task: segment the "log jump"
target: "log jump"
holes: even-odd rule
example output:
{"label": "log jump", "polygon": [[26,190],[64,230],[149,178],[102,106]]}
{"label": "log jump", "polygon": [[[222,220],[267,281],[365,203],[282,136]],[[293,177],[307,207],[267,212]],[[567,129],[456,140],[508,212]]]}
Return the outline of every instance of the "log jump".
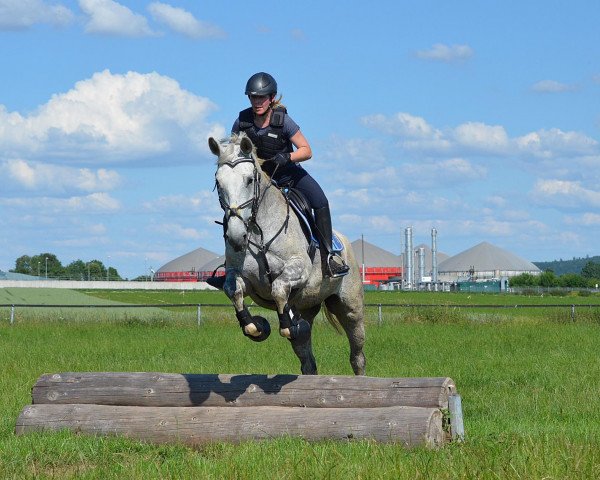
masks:
{"label": "log jump", "polygon": [[90,372],[86,373],[65,373],[42,375],[32,388],[32,404],[24,408],[16,423],[16,434],[22,434],[31,431],[68,429],[77,432],[99,435],[119,435],[154,443],[176,442],[191,445],[218,441],[237,442],[286,436],[300,437],[310,441],[328,439],[372,439],[377,441],[399,443],[407,446],[422,445],[436,447],[464,435],[461,406],[454,382],[449,378],[383,378],[352,376],[251,375]]}

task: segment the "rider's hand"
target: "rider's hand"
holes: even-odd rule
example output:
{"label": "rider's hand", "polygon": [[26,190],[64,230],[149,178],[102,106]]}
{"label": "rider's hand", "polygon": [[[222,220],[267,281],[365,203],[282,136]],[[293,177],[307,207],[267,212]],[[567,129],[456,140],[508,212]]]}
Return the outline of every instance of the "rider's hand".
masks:
{"label": "rider's hand", "polygon": [[291,161],[291,154],[289,153],[279,153],[274,156],[271,160],[275,165],[282,166],[286,165],[287,163]]}

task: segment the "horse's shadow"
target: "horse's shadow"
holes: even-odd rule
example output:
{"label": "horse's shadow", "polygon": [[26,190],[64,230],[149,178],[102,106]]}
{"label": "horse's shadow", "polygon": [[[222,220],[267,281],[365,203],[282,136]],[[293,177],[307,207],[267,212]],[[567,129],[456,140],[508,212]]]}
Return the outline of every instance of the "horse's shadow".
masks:
{"label": "horse's shadow", "polygon": [[215,394],[220,396],[228,403],[237,403],[240,396],[248,392],[249,386],[256,386],[265,394],[269,395],[278,394],[284,386],[298,379],[299,375],[287,374],[268,376],[269,375],[250,374],[236,375],[229,378],[229,382],[223,382],[219,375],[215,374],[182,374],[188,383],[190,403],[194,406],[213,406],[221,402],[211,400],[211,394]]}

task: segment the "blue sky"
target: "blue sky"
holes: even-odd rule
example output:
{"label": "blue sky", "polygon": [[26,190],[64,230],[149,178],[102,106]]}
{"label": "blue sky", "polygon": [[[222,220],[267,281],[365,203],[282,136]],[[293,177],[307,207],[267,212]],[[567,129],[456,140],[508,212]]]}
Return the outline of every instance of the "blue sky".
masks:
{"label": "blue sky", "polygon": [[206,145],[207,137],[227,135],[238,112],[248,105],[243,93],[246,78],[260,70],[275,75],[286,106],[312,145],[314,158],[304,164],[328,194],[336,228],[353,240],[359,237],[395,253],[401,253],[404,228],[413,226],[415,243],[429,243],[431,227],[438,229],[438,249],[452,256],[485,240],[534,262],[599,254],[600,221],[600,1],[485,1],[275,2],[59,0],[0,0],[0,270],[12,269],[17,256],[54,252],[65,265],[76,259],[98,259],[117,268],[122,276],[132,278],[200,246],[222,254],[221,228],[212,222],[222,216],[213,188],[215,163]]}

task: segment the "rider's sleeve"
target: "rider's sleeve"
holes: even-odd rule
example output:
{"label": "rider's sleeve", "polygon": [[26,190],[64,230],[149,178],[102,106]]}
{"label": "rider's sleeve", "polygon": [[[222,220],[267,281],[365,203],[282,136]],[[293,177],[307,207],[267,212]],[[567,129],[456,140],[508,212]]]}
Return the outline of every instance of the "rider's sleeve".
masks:
{"label": "rider's sleeve", "polygon": [[300,129],[298,125],[290,116],[286,114],[284,118],[283,131],[284,135],[288,138],[290,138],[297,133]]}

